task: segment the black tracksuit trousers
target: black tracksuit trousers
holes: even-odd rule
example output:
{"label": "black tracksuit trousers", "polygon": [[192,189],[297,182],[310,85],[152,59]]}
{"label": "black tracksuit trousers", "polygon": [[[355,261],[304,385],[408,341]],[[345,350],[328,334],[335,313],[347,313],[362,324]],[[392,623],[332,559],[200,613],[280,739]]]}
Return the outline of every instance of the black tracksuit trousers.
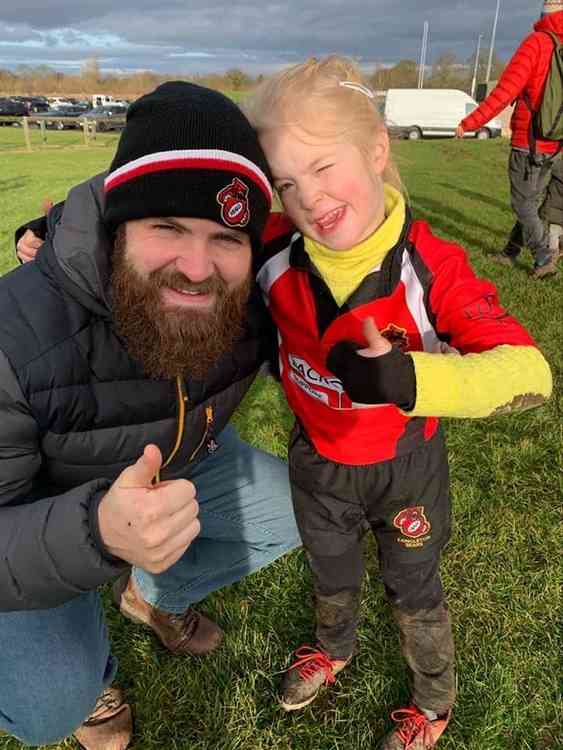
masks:
{"label": "black tracksuit trousers", "polygon": [[410,453],[391,460],[364,466],[350,466],[331,462],[318,454],[300,427],[295,426],[290,442],[289,466],[294,508],[300,533],[312,569],[317,606],[317,641],[334,658],[347,658],[354,650],[356,643],[357,616],[364,569],[362,537],[370,527],[377,540],[380,571],[400,634],[401,651],[411,672],[413,701],[420,707],[442,713],[451,708],[455,697],[454,648],[450,622],[439,573],[441,551],[449,539],[451,526],[447,453],[441,431]]}

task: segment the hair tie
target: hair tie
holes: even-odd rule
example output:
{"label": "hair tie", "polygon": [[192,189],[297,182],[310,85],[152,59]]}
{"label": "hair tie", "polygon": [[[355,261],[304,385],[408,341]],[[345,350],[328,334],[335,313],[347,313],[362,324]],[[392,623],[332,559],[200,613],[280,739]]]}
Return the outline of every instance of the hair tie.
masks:
{"label": "hair tie", "polygon": [[339,86],[349,88],[358,91],[362,93],[366,96],[371,99],[375,98],[374,92],[363,84],[351,81],[339,81]]}

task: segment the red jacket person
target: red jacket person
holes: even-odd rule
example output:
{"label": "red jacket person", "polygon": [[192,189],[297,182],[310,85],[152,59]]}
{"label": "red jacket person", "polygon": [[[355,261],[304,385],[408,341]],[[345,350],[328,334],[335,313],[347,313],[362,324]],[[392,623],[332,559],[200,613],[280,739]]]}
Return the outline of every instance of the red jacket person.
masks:
{"label": "red jacket person", "polygon": [[561,158],[557,153],[559,146],[557,142],[537,139],[534,145],[530,143],[532,112],[537,110],[541,103],[554,49],[554,41],[548,32],[555,34],[563,41],[563,0],[545,0],[541,17],[534,25],[534,31],[525,38],[507,65],[497,85],[475,111],[461,121],[458,127],[458,135],[462,136],[464,132],[478,130],[516,99],[516,104],[511,120],[511,152],[509,162],[509,176],[511,188],[511,204],[517,219],[505,248],[499,257],[499,262],[510,265],[519,253],[523,244],[534,254],[535,265],[533,273],[537,279],[555,272],[556,255],[550,250],[547,229],[538,212],[542,195],[549,185],[554,161]]}

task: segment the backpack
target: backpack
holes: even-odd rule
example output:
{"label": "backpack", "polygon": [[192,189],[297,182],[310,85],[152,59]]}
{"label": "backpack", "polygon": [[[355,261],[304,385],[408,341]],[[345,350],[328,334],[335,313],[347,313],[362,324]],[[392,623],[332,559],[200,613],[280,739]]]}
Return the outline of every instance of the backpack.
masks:
{"label": "backpack", "polygon": [[526,103],[532,114],[532,123],[534,140],[540,139],[563,142],[563,47],[557,35],[551,32],[543,31],[553,39],[554,47],[550,67],[546,80],[543,97],[539,107],[536,111],[532,110],[528,99]]}

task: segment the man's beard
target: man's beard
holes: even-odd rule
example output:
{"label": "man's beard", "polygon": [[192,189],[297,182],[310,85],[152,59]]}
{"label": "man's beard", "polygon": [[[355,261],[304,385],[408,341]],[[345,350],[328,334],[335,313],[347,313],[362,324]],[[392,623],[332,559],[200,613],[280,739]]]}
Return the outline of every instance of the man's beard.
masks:
{"label": "man's beard", "polygon": [[[187,375],[201,381],[222,355],[231,350],[241,334],[250,290],[250,275],[236,288],[230,290],[226,282],[217,275],[199,283],[190,282],[182,273],[174,270],[159,270],[152,272],[146,280],[139,276],[126,256],[124,232],[118,232],[113,257],[113,266],[111,280],[113,313],[118,335],[124,339],[128,353],[141,364],[149,377],[166,379]],[[162,287],[197,291],[214,294],[215,300],[212,310],[201,310],[182,308],[168,308],[162,303],[161,292]]]}

